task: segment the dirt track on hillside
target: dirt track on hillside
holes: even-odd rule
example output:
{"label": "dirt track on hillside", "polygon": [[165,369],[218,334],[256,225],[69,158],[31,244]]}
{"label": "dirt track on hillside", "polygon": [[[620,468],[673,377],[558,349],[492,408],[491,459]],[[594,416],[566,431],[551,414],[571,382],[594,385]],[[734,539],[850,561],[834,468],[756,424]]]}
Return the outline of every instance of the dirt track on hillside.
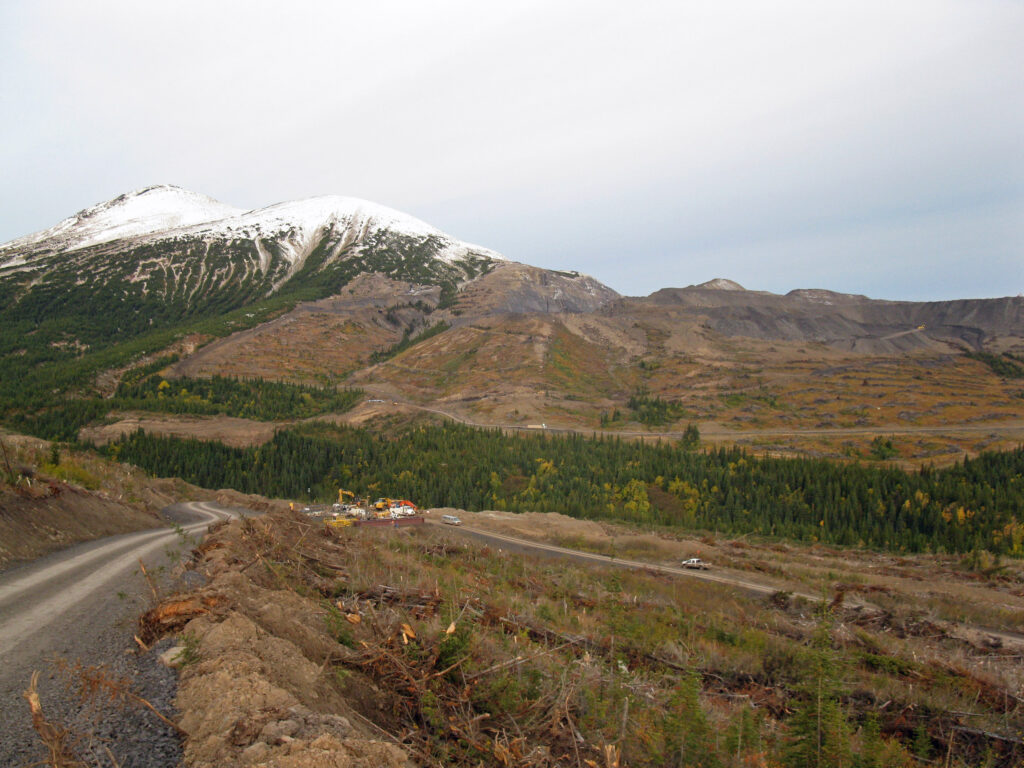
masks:
{"label": "dirt track on hillside", "polygon": [[[474,513],[459,510],[437,509],[429,521],[440,527],[440,514],[455,513],[469,526],[443,527],[455,533],[474,535],[499,546],[505,545],[524,551],[606,565],[667,573],[677,577],[695,578],[724,584],[763,596],[783,593],[812,602],[833,598],[834,589],[814,594],[784,576],[721,567],[731,561],[728,550],[732,547],[724,542],[696,541],[682,542],[669,538],[556,514],[488,512]],[[984,647],[986,643],[1024,650],[1024,634],[1018,631],[981,627],[962,622],[935,623],[937,630],[977,647]],[[847,568],[871,572],[889,557],[875,553],[850,551]],[[697,555],[716,564],[709,570],[688,570],[678,567],[679,561]],[[883,609],[853,594],[846,604],[870,613],[882,613]],[[911,581],[888,575],[884,583],[909,591],[922,588]],[[934,584],[930,588],[953,596],[956,591],[954,583]],[[796,549],[794,559],[800,555]]]}
{"label": "dirt track on hillside", "polygon": [[[175,437],[219,441],[235,448],[267,443],[278,430],[294,425],[295,421],[265,422],[222,416],[169,416],[132,413],[111,424],[83,429],[79,438],[102,445],[141,428],[148,433]],[[706,442],[727,444],[770,438],[828,438],[890,436],[969,436],[974,438],[992,436],[1024,442],[1024,419],[929,426],[892,424],[875,427],[784,429],[777,428],[736,429],[714,422],[698,423],[701,439]],[[589,429],[560,427],[556,424],[547,424],[544,429],[514,424],[480,422],[463,415],[456,410],[425,406],[394,399],[393,393],[370,394],[367,400],[380,400],[384,402],[364,402],[346,414],[329,414],[312,419],[356,426],[377,418],[418,412],[438,416],[468,426],[531,433],[541,431],[556,434],[674,440],[682,439],[682,432],[671,432]]]}

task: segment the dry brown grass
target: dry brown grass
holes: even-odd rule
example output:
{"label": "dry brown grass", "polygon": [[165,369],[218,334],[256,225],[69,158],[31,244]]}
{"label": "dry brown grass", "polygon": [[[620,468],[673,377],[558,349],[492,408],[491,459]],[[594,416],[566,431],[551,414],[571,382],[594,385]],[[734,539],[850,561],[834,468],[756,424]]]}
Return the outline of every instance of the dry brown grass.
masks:
{"label": "dry brown grass", "polygon": [[[752,711],[757,716],[751,744],[721,757],[727,766],[771,758],[783,744],[818,624],[812,604],[782,595],[773,600],[749,597],[726,586],[649,572],[621,570],[503,552],[464,540],[452,529],[322,529],[297,516],[275,515],[222,529],[199,563],[216,576],[212,587],[224,602],[197,623],[247,610],[268,630],[304,647],[312,660],[334,668],[332,678],[358,717],[369,719],[421,759],[467,765],[513,758],[518,765],[601,762],[610,746],[629,765],[663,765],[666,727],[691,727],[672,719],[672,695],[687,673],[697,672],[701,681],[700,706],[711,729],[725,735]],[[988,743],[1008,766],[1013,763],[1012,743],[998,740],[1021,723],[1020,676],[1010,671],[1015,653],[986,646],[984,638],[960,638],[913,607],[900,588],[878,591],[870,578],[841,585],[843,595],[891,600],[884,610],[865,611],[837,598],[829,652],[846,691],[842,704],[854,724],[872,710],[881,716],[897,766],[909,760],[903,748],[923,722],[934,742],[946,748],[952,728],[971,728],[992,738],[959,730],[950,765],[970,763]],[[843,553],[822,548],[760,547],[741,541],[681,541],[596,524],[524,515],[535,526],[534,535],[551,539],[569,536],[597,548],[611,541],[656,558],[696,546],[737,563],[788,562],[806,571],[795,582],[800,584],[843,559]],[[937,563],[892,557],[885,565],[910,580]],[[203,668],[217,669],[211,646],[202,652]],[[276,594],[294,607],[276,619]],[[508,531],[514,524],[495,515],[491,520]],[[324,621],[315,639],[310,616]],[[324,632],[336,646],[327,651]]]}

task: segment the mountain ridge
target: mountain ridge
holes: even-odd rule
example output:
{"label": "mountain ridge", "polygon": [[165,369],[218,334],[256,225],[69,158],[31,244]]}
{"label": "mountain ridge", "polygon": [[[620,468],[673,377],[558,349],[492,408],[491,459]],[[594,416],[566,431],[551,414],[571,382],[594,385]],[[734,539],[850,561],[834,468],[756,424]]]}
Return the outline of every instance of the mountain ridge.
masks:
{"label": "mountain ridge", "polygon": [[[1024,299],[1017,297],[946,302],[893,302],[821,289],[796,289],[784,295],[749,289],[727,278],[627,298],[585,274],[529,266],[453,238],[417,219],[366,201],[326,195],[245,212],[180,188],[158,186],[123,195],[0,249],[0,419],[37,414],[35,433],[63,435],[103,417],[102,401],[132,367],[158,365],[166,376],[260,378],[287,382],[364,387],[389,399],[458,413],[477,424],[678,425],[686,418],[706,422],[757,420],[783,426],[890,424],[896,421],[1005,418],[1019,401],[1012,375],[1024,357]],[[835,391],[847,378],[861,386],[842,396],[851,402],[837,407]],[[920,396],[920,381],[930,381],[931,398]],[[862,388],[878,381],[870,399]]]}
{"label": "mountain ridge", "polygon": [[50,228],[0,244],[0,270],[12,266],[10,262],[19,256],[26,261],[39,250],[68,252],[125,239],[135,239],[144,242],[154,238],[181,237],[216,233],[218,229],[235,236],[258,237],[262,234],[280,232],[297,227],[307,232],[342,223],[364,231],[374,227],[418,237],[439,237],[465,248],[498,260],[504,258],[494,250],[459,241],[420,219],[380,204],[358,198],[338,195],[327,195],[282,202],[251,210],[230,206],[205,195],[173,185],[152,185],[86,208]]}
{"label": "mountain ridge", "polygon": [[[273,259],[264,241],[275,236],[291,237],[290,247],[280,248],[280,253],[296,271],[301,268],[313,249],[331,230],[344,229],[352,239],[363,239],[376,229],[416,238],[439,239],[434,257],[450,264],[470,255],[497,261],[507,260],[502,254],[486,247],[458,240],[426,222],[408,214],[372,201],[341,195],[325,195],[280,202],[254,209],[231,206],[206,195],[173,184],[157,184],[138,189],[86,208],[50,227],[0,244],[0,277],[19,270],[31,269],[38,258],[105,246],[105,251],[125,249],[124,240],[143,246],[159,240],[185,241],[202,236],[251,241],[258,252],[262,271],[269,270]],[[731,294],[730,301],[744,301],[755,296],[778,296],[824,304],[849,304],[867,301],[891,303],[933,304],[949,303],[878,299],[821,288],[795,288],[784,294],[748,289],[732,279],[721,277],[681,288],[665,287],[645,297],[660,303],[668,293],[684,292],[719,297]],[[346,233],[334,231],[335,240],[344,243]],[[977,301],[988,299],[955,299]]]}
{"label": "mountain ridge", "polygon": [[83,210],[50,228],[0,245],[0,319],[29,331],[42,330],[50,344],[68,344],[80,349],[127,340],[154,329],[171,327],[190,318],[220,315],[276,297],[290,297],[287,302],[323,298],[336,292],[362,272],[376,272],[392,278],[439,286],[449,303],[460,287],[505,260],[498,252],[458,240],[416,218],[378,204],[354,198],[329,196],[280,203],[248,212],[178,187],[160,184],[123,195]]}

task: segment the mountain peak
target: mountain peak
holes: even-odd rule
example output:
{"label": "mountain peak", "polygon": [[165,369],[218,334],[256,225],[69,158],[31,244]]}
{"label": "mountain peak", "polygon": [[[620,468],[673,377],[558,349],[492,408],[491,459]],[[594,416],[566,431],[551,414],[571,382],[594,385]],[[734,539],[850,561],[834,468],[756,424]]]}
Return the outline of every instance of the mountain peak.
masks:
{"label": "mountain peak", "polygon": [[[356,198],[331,195],[281,203],[254,210],[236,208],[178,186],[162,184],[137,189],[83,210],[48,229],[0,246],[0,279],[33,280],[41,286],[51,279],[82,286],[83,295],[100,287],[122,295],[135,291],[147,298],[165,302],[176,296],[187,307],[219,294],[230,294],[235,303],[270,295],[289,285],[312,283],[315,291],[339,288],[361,271],[379,272],[397,279],[433,280],[451,291],[456,284],[478,277],[490,265],[504,260],[499,253],[456,239],[421,220],[388,207]],[[103,275],[95,284],[80,277],[88,274]]]}
{"label": "mountain peak", "polygon": [[26,236],[0,246],[0,251],[15,252],[43,245],[51,252],[72,251],[107,242],[215,221],[240,214],[242,210],[224,204],[210,197],[171,185],[154,185],[130,192],[82,210],[49,229]]}
{"label": "mountain peak", "polygon": [[0,245],[0,267],[17,268],[38,257],[70,252],[102,244],[121,242],[120,248],[136,243],[181,236],[257,240],[291,235],[302,241],[301,245],[286,248],[285,253],[294,264],[300,263],[311,242],[325,232],[346,233],[348,239],[361,239],[371,232],[382,230],[418,240],[430,237],[436,244],[435,257],[448,264],[471,253],[493,260],[503,260],[501,255],[489,249],[456,240],[422,220],[383,205],[352,197],[330,195],[279,203],[255,210],[248,210],[227,205],[208,196],[173,185],[160,184],[141,188],[85,209],[46,230]]}
{"label": "mountain peak", "polygon": [[746,289],[741,285],[731,280],[723,278],[716,278],[691,287],[695,288],[713,290],[736,291],[745,291]]}
{"label": "mountain peak", "polygon": [[361,228],[367,225],[417,237],[449,237],[437,228],[410,215],[377,203],[358,198],[336,195],[325,195],[294,201],[283,202],[245,213],[245,218],[270,224],[285,221],[306,225],[319,226],[324,224],[343,222]]}

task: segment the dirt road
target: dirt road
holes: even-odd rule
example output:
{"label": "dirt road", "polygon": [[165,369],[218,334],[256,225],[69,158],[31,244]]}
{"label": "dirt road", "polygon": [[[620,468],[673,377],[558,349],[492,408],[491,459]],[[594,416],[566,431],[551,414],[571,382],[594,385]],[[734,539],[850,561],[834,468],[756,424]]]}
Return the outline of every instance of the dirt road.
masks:
{"label": "dirt road", "polygon": [[[445,526],[434,519],[428,522],[465,535],[469,535],[496,544],[503,544],[509,549],[538,552],[571,559],[633,569],[652,571],[716,582],[763,595],[769,595],[779,592],[778,588],[733,576],[707,570],[689,569],[627,559],[551,545],[496,533],[463,525],[455,527]],[[813,601],[819,599],[813,595],[792,591],[791,595]]]}
{"label": "dirt road", "polygon": [[59,657],[89,665],[112,664],[131,647],[134,622],[149,598],[149,587],[140,572],[139,561],[158,576],[192,547],[190,541],[199,538],[211,523],[240,514],[205,501],[171,506],[164,513],[181,528],[166,528],[106,538],[72,547],[0,574],[0,766],[28,765],[36,747],[26,704],[22,696],[34,669],[44,674],[39,687],[45,708],[49,703],[54,714],[72,718],[75,710],[60,682],[52,678],[53,658]]}
{"label": "dirt road", "polygon": [[[581,561],[641,570],[653,571],[719,583],[761,595],[770,595],[778,592],[780,588],[742,578],[732,573],[688,569],[620,558],[536,542],[467,526],[447,526],[436,520],[428,520],[434,525],[517,551],[538,553]],[[944,628],[949,635],[975,643],[978,635],[993,639],[997,639],[1006,646],[1024,649],[1024,634],[968,625],[950,623]],[[849,594],[845,602],[846,607],[859,606],[862,610],[871,611],[879,610],[875,605]],[[792,590],[788,595],[814,602],[821,600],[823,596]]]}
{"label": "dirt road", "polygon": [[[755,429],[731,428],[715,422],[698,422],[701,439],[713,441],[765,438],[800,437],[805,438],[823,437],[895,435],[909,436],[961,434],[972,435],[996,435],[1024,439],[1024,419],[960,423],[931,426],[908,425],[899,423],[861,427],[827,427],[787,428],[771,427]],[[612,430],[548,426],[542,429],[520,425],[496,423],[480,423],[451,411],[420,405],[398,398],[392,393],[375,392],[364,387],[369,397],[377,397],[402,407],[437,415],[468,426],[518,432],[541,432],[564,434],[577,434],[588,436],[660,438],[679,441],[685,433],[676,431]]]}

